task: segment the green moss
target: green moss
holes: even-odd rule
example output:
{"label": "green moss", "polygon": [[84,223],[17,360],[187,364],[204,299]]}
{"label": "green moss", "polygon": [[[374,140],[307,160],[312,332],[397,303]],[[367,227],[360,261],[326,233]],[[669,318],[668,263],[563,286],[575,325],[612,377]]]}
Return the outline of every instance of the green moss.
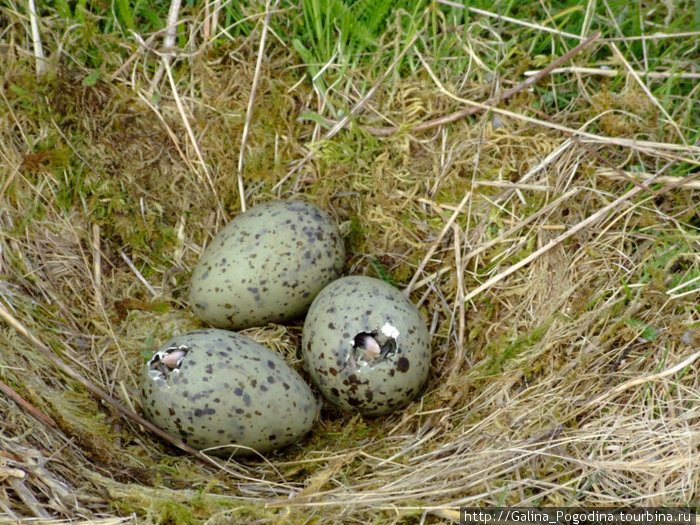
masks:
{"label": "green moss", "polygon": [[486,374],[496,374],[516,366],[518,358],[523,357],[532,346],[541,340],[551,324],[551,320],[539,326],[538,326],[524,334],[518,335],[512,342],[506,343],[504,340],[499,343],[491,343],[489,346],[490,359],[485,363]]}
{"label": "green moss", "polygon": [[196,525],[203,523],[201,519],[196,518],[194,510],[189,503],[185,504],[178,503],[170,500],[159,502],[154,502],[155,512],[155,522],[161,525],[176,525],[186,523]]}
{"label": "green moss", "polygon": [[398,288],[399,284],[395,281],[388,269],[380,261],[375,258],[370,259],[370,263],[376,274],[376,277],[384,281],[393,286]]}

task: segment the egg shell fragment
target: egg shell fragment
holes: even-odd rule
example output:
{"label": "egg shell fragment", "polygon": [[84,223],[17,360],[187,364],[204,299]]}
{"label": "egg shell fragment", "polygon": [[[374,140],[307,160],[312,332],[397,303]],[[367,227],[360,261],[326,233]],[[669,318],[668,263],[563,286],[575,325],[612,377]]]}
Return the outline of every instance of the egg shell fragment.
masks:
{"label": "egg shell fragment", "polygon": [[368,415],[386,414],[406,405],[417,395],[427,380],[431,358],[429,333],[415,305],[397,289],[385,282],[365,276],[349,276],[334,281],[322,290],[311,305],[303,327],[302,350],[306,368],[318,388],[328,400],[344,410],[359,411]]}
{"label": "egg shell fragment", "polygon": [[231,220],[214,238],[206,248],[192,275],[190,291],[190,303],[196,315],[207,324],[221,328],[239,329],[263,325],[269,322],[281,323],[303,315],[315,297],[324,286],[338,277],[344,266],[345,256],[344,244],[337,227],[329,215],[312,204],[299,200],[265,202],[255,206]]}
{"label": "egg shell fragment", "polygon": [[[197,449],[233,444],[251,448],[261,453],[288,445],[298,440],[311,429],[320,407],[310,388],[296,371],[278,354],[247,337],[233,332],[217,329],[203,329],[179,335],[167,341],[143,368],[140,389],[143,410],[147,419],[165,431]],[[185,352],[175,368],[165,367],[169,354]],[[227,456],[235,452],[237,456],[248,454],[250,450],[225,447],[217,453]]]}

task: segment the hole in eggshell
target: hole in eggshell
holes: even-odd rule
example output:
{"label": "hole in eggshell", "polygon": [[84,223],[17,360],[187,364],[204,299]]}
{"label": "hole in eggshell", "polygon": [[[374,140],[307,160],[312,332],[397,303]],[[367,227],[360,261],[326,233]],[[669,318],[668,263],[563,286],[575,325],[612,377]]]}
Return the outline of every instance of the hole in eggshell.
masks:
{"label": "hole in eggshell", "polygon": [[395,338],[381,331],[376,330],[371,332],[361,332],[355,335],[352,341],[352,346],[353,350],[348,356],[348,363],[355,368],[358,368],[364,364],[373,365],[387,360],[397,352],[397,342]]}
{"label": "hole in eggshell", "polygon": [[150,369],[158,372],[166,377],[175,370],[179,370],[185,357],[189,353],[190,349],[187,345],[180,345],[176,346],[173,346],[161,351],[157,352],[149,362]]}

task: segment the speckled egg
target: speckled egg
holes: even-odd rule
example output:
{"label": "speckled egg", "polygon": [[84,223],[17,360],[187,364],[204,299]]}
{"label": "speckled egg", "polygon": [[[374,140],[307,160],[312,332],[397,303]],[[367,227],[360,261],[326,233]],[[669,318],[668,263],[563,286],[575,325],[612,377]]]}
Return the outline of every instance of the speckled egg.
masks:
{"label": "speckled egg", "polygon": [[[173,337],[161,347],[143,369],[140,389],[145,416],[157,426],[196,449],[230,445],[249,447],[261,453],[290,444],[298,440],[310,430],[318,413],[319,404],[308,386],[298,373],[279,355],[249,338],[233,332],[217,329],[205,329],[190,332]],[[223,455],[252,453],[249,448],[226,447],[212,452]]]}
{"label": "speckled egg", "polygon": [[402,292],[385,282],[365,276],[350,276],[336,280],[324,288],[312,303],[306,318],[303,330],[302,347],[305,366],[317,386],[327,399],[342,409],[359,411],[368,415],[386,414],[409,403],[421,389],[428,377],[431,359],[429,335],[426,326],[414,304]]}
{"label": "speckled egg", "polygon": [[218,233],[205,250],[192,275],[190,291],[190,302],[196,315],[204,322],[215,327],[237,329],[263,325],[269,322],[284,322],[304,314],[315,297],[324,286],[338,277],[344,265],[345,253],[343,242],[336,225],[327,214],[312,204],[299,200],[273,201],[260,204],[237,216]]}

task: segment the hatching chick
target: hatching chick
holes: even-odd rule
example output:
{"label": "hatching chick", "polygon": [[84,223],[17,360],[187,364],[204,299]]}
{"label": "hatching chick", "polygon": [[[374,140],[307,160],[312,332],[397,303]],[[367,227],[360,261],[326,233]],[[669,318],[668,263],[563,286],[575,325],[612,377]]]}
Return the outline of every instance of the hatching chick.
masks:
{"label": "hatching chick", "polygon": [[174,369],[180,365],[187,352],[186,350],[178,349],[170,352],[163,357],[160,361],[170,369]]}
{"label": "hatching chick", "polygon": [[382,349],[376,339],[370,333],[359,333],[354,340],[354,348],[361,350],[365,360],[370,361],[378,358],[382,354]]}

